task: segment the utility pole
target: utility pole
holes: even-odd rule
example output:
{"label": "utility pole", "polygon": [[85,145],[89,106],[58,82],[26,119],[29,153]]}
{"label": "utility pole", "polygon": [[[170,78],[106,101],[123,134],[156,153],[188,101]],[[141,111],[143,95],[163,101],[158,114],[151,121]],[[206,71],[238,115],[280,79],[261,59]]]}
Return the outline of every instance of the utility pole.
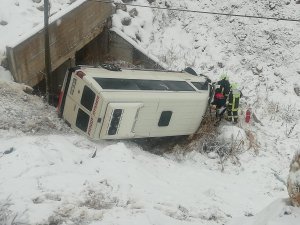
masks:
{"label": "utility pole", "polygon": [[50,54],[49,37],[49,32],[48,28],[49,22],[49,0],[44,0],[44,28],[45,42],[44,40],[45,48],[45,71],[46,77],[45,75],[46,87],[46,98],[48,103],[51,104],[53,103],[52,100],[53,95],[52,90],[51,68],[51,58]]}

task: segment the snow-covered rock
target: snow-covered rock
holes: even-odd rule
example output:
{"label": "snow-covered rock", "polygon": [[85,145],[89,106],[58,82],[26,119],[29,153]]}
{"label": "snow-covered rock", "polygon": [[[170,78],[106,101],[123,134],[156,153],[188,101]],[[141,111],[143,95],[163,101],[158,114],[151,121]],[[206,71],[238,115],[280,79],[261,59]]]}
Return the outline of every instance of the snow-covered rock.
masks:
{"label": "snow-covered rock", "polygon": [[233,221],[228,225],[242,225],[240,224],[247,225],[298,225],[299,221],[300,212],[300,208],[292,207],[288,199],[277,199],[271,203],[260,212],[256,215],[251,217],[233,219]]}

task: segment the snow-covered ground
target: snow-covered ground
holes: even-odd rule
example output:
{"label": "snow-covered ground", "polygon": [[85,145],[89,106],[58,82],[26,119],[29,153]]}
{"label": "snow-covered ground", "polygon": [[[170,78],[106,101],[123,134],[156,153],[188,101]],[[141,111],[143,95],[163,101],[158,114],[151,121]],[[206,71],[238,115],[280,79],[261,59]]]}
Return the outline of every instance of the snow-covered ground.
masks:
{"label": "snow-covered ground", "polygon": [[[223,121],[218,130],[218,143],[241,143],[237,152],[221,164],[217,153],[204,153],[197,139],[186,145],[178,145],[173,152],[162,155],[155,155],[143,150],[141,145],[128,141],[105,141],[93,142],[73,132],[56,116],[55,109],[44,103],[41,98],[23,92],[27,87],[12,82],[9,72],[0,67],[0,224],[37,224],[41,225],[66,224],[87,224],[91,225],[106,224],[136,225],[200,224],[295,225],[300,223],[300,209],[290,205],[285,184],[287,179],[291,160],[296,151],[300,149],[300,105],[299,101],[300,73],[300,22],[293,22],[243,18],[171,11],[127,6],[127,12],[120,10],[113,16],[113,27],[136,41],[139,46],[173,70],[181,70],[189,66],[217,81],[221,72],[227,72],[231,80],[239,83],[244,96],[241,105],[241,113],[250,108],[254,116],[249,124],[244,123],[243,114],[237,126]],[[214,0],[192,1],[160,0],[153,1],[137,0],[130,3],[166,7],[254,15],[300,19],[300,5],[293,0],[272,0],[250,1],[242,0],[220,1]],[[38,0],[2,0],[0,4],[0,53],[2,58],[7,44],[31,32],[32,28],[43,22],[43,13],[39,8],[43,2]],[[53,14],[61,9],[66,11],[72,1],[50,0]],[[124,19],[131,22],[126,26],[121,23]]]}

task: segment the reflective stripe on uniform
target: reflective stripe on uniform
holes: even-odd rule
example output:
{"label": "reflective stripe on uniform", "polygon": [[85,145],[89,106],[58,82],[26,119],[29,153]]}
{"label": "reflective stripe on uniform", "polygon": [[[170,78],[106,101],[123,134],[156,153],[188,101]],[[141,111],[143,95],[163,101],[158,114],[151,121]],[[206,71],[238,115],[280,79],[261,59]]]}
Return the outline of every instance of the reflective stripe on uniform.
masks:
{"label": "reflective stripe on uniform", "polygon": [[238,111],[239,106],[240,92],[238,89],[233,89],[232,92],[232,103],[227,104],[229,105],[229,108],[231,108],[231,111]]}

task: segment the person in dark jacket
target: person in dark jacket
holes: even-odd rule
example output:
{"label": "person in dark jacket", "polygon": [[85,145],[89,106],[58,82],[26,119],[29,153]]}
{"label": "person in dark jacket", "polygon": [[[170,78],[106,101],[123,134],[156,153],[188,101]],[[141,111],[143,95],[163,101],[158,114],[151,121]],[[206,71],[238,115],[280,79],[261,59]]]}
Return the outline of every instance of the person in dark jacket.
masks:
{"label": "person in dark jacket", "polygon": [[226,97],[224,98],[227,99],[230,91],[230,84],[229,79],[226,73],[223,73],[220,78],[220,80],[216,83],[219,85],[220,85],[221,90],[222,94]]}
{"label": "person in dark jacket", "polygon": [[214,98],[211,104],[211,105],[215,107],[216,111],[216,117],[218,120],[219,121],[221,120],[225,112],[226,108],[226,101],[225,97],[222,92],[220,85],[216,85],[215,91]]}

